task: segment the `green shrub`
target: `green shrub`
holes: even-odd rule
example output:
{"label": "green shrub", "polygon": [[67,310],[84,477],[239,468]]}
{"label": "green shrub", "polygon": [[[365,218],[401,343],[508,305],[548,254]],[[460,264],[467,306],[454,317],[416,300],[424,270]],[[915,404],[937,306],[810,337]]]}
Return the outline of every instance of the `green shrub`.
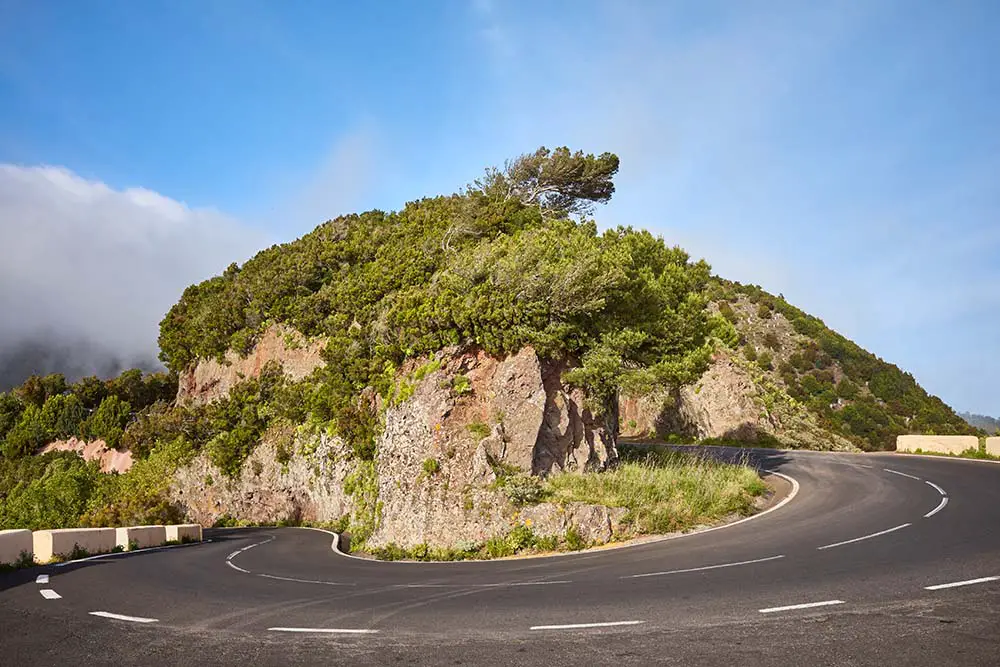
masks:
{"label": "green shrub", "polygon": [[515,474],[505,475],[500,481],[501,487],[508,499],[516,505],[524,505],[537,504],[545,499],[546,493],[542,480],[537,477],[519,472]]}
{"label": "green shrub", "polygon": [[468,377],[462,374],[459,374],[454,377],[452,381],[452,389],[456,395],[461,396],[472,392],[472,387],[471,382]]}
{"label": "green shrub", "polygon": [[489,426],[482,422],[478,421],[475,421],[468,424],[467,427],[469,431],[477,442],[489,436],[491,431]]}
{"label": "green shrub", "polygon": [[423,474],[430,476],[436,475],[440,470],[440,462],[435,458],[428,458],[423,461],[422,466]]}

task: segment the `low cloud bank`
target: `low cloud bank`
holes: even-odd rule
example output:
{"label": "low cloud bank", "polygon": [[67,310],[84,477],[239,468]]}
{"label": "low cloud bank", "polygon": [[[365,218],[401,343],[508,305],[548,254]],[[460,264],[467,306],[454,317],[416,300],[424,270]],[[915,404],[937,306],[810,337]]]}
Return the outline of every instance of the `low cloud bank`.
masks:
{"label": "low cloud bank", "polygon": [[62,372],[72,378],[90,374],[112,375],[127,367],[157,368],[157,338],[159,321],[187,286],[221,272],[232,261],[243,261],[269,242],[264,234],[212,209],[197,209],[142,188],[116,190],[103,183],[87,180],[64,168],[0,165],[0,390],[16,385],[31,373]]}

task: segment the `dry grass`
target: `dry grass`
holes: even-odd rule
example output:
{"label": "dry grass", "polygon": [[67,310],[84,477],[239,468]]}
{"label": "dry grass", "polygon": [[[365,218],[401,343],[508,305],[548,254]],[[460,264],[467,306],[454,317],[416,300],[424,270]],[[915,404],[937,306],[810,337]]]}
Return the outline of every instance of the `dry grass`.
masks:
{"label": "dry grass", "polygon": [[600,473],[570,473],[552,476],[547,481],[548,500],[555,502],[582,502],[627,508],[629,512],[626,519],[636,533],[647,534],[683,531],[733,515],[748,515],[753,512],[754,498],[764,493],[767,488],[754,469],[744,463],[734,464],[722,463],[703,455],[668,451],[644,451],[625,449],[619,466],[613,470]]}

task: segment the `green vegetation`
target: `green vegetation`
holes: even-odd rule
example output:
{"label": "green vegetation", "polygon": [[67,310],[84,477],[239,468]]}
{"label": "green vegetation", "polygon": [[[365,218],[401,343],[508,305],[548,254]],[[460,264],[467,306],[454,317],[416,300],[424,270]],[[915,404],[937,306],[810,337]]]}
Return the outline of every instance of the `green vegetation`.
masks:
{"label": "green vegetation", "polygon": [[1000,457],[986,452],[984,448],[978,447],[968,449],[956,454],[932,451],[925,451],[919,448],[913,453],[922,455],[939,456],[945,457],[1000,461]]}
{"label": "green vegetation", "polygon": [[[733,304],[743,301],[754,307],[759,318],[771,319],[776,313],[784,317],[801,338],[792,349],[783,350],[775,332],[763,331],[763,343],[772,352],[760,353],[749,344],[744,347],[745,356],[765,370],[772,370],[779,354],[784,355],[775,370],[789,396],[815,416],[821,426],[843,436],[865,450],[892,450],[897,435],[910,433],[957,434],[978,434],[977,430],[967,424],[942,401],[921,388],[910,374],[864,350],[856,344],[830,329],[821,321],[754,285],[746,285],[715,278],[707,288],[710,298],[719,303],[720,312],[733,309]],[[761,335],[753,322],[745,322],[740,333],[749,338],[752,334]]]}
{"label": "green vegetation", "polygon": [[[324,336],[328,341],[324,354],[328,364],[305,383],[300,410],[302,419],[330,425],[353,446],[359,458],[371,460],[379,420],[370,402],[358,399],[368,386],[393,404],[412,393],[415,377],[393,384],[393,371],[410,358],[429,356],[447,345],[474,344],[494,353],[512,352],[531,344],[546,358],[572,356],[583,361],[566,379],[589,390],[597,404],[612,410],[617,388],[694,380],[707,365],[712,328],[702,291],[709,278],[709,267],[645,232],[622,227],[599,234],[595,223],[579,216],[611,197],[618,159],[609,153],[599,156],[542,149],[489,172],[463,193],[411,202],[400,212],[372,211],[331,220],[297,241],[266,249],[241,267],[233,265],[220,276],[189,288],[160,324],[161,359],[177,372],[199,357],[222,357],[228,348],[247,352],[270,322],[284,322],[308,336]],[[468,388],[458,380],[456,394]]]}
{"label": "green vegetation", "polygon": [[552,476],[546,482],[552,502],[578,501],[628,509],[626,520],[638,534],[665,533],[688,530],[698,525],[714,522],[732,515],[749,515],[753,510],[755,497],[766,491],[766,486],[751,466],[721,463],[707,456],[662,450],[646,451],[622,446],[622,464],[610,471],[601,473],[570,473]]}

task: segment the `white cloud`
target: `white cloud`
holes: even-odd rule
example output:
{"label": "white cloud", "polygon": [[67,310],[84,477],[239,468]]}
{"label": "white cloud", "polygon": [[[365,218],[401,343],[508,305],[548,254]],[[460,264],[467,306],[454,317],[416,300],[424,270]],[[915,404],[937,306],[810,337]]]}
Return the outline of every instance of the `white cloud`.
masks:
{"label": "white cloud", "polygon": [[26,167],[0,164],[0,314],[0,353],[31,339],[54,338],[67,343],[90,342],[113,351],[120,359],[153,359],[157,352],[158,323],[186,286],[221,272],[231,261],[242,261],[270,241],[261,233],[215,210],[194,208],[144,188],[117,190],[101,182],[87,180],[61,167]]}

